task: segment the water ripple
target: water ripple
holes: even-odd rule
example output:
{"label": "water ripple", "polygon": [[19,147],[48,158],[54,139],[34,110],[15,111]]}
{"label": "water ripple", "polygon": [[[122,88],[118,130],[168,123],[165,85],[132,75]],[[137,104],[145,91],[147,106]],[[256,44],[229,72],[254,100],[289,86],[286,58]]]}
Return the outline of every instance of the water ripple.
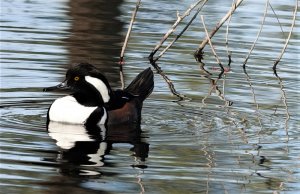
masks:
{"label": "water ripple", "polygon": [[[297,75],[299,75],[297,53],[299,41],[295,32],[278,68],[279,78],[275,76],[272,67],[284,44],[284,38],[276,19],[270,12],[258,43],[247,64],[246,73],[241,67],[255,38],[260,25],[265,3],[257,0],[244,3],[233,16],[229,30],[229,48],[232,52],[232,60],[231,68],[222,79],[217,80],[220,69],[208,46],[204,50],[205,69],[213,75],[206,76],[192,56],[204,36],[202,25],[197,21],[188,30],[160,60],[159,64],[173,82],[177,90],[187,96],[190,100],[180,101],[171,94],[167,85],[159,75],[155,74],[155,86],[153,94],[144,103],[141,126],[116,128],[105,135],[91,134],[82,127],[74,133],[66,133],[67,129],[79,129],[73,126],[64,126],[57,131],[48,133],[46,126],[46,118],[47,110],[52,101],[65,94],[42,93],[42,88],[56,84],[64,79],[65,73],[70,64],[86,61],[93,63],[107,75],[112,86],[120,87],[118,67],[116,63],[135,1],[104,3],[100,1],[66,1],[56,0],[47,5],[42,1],[4,1],[2,6],[1,21],[1,121],[0,125],[1,143],[1,185],[4,193],[42,193],[46,192],[61,193],[67,191],[77,193],[101,192],[106,193],[220,193],[293,192],[299,189],[299,118]],[[172,2],[160,0],[155,2],[145,1],[140,8],[126,52],[125,79],[127,85],[143,69],[149,66],[148,55],[175,20],[177,10],[182,14],[192,0]],[[231,5],[231,1],[219,1],[209,1],[201,14],[205,16],[208,29],[212,29],[216,23],[227,11]],[[294,3],[290,1],[271,2],[285,31],[289,30]],[[222,28],[212,40],[216,50],[223,64],[228,63],[225,41],[226,28]],[[68,147],[61,147],[62,140],[74,141]],[[76,141],[76,135],[83,137],[89,141]],[[179,28],[186,24],[186,19]]]}

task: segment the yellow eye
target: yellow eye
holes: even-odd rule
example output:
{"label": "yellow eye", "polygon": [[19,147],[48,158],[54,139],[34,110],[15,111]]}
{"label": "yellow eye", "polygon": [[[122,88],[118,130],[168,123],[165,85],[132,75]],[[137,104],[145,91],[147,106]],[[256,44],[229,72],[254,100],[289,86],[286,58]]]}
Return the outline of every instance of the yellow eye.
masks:
{"label": "yellow eye", "polygon": [[79,76],[77,76],[73,78],[75,79],[73,80],[78,81],[80,79]]}

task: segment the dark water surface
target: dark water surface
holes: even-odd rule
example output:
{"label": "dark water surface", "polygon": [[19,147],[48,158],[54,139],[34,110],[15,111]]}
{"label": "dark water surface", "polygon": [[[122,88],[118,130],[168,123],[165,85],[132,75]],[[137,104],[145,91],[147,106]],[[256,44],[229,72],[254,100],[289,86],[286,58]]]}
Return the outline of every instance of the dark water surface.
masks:
{"label": "dark water surface", "polygon": [[[47,110],[52,101],[63,94],[55,93],[43,93],[42,88],[56,84],[63,79],[66,69],[72,64],[86,60],[94,64],[106,74],[112,86],[120,88],[117,61],[135,2],[131,0],[127,1],[106,1],[80,0],[76,1],[56,0],[51,1],[11,0],[2,0],[1,5],[1,161],[0,167],[1,177],[1,193],[184,193],[298,193],[300,189],[299,77],[299,21],[297,17],[295,30],[277,71],[279,78],[275,76],[272,67],[285,42],[276,18],[269,7],[265,26],[247,65],[246,74],[243,70],[242,65],[260,27],[265,6],[265,1],[245,1],[232,18],[229,30],[229,48],[232,52],[231,70],[214,85],[210,84],[218,77],[220,71],[208,45],[205,49],[205,67],[213,76],[207,77],[192,56],[205,34],[199,17],[179,41],[160,59],[159,64],[166,73],[173,81],[177,90],[191,99],[178,102],[176,97],[172,96],[164,80],[156,73],[154,91],[144,104],[141,126],[122,126],[118,128],[109,128],[105,134],[89,134],[80,126],[54,124],[49,126],[50,132],[46,131],[46,116]],[[127,85],[141,71],[150,65],[146,58],[163,35],[174,22],[177,9],[181,14],[193,1],[170,1],[162,0],[154,1],[144,0],[140,9],[126,53],[125,78]],[[231,1],[216,0],[208,3],[200,14],[204,15],[207,26],[210,30],[227,11],[231,5]],[[290,29],[295,0],[270,1],[279,18],[286,38]],[[226,26],[218,32],[213,41],[217,53],[224,65],[227,62],[225,42]]]}

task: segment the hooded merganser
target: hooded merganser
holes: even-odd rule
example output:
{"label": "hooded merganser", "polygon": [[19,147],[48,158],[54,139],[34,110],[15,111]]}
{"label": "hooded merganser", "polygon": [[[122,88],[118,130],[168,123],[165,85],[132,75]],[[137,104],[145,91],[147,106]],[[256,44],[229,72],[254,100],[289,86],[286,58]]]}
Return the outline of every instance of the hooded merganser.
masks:
{"label": "hooded merganser", "polygon": [[104,75],[99,72],[93,65],[86,63],[81,63],[67,70],[65,81],[56,86],[45,88],[44,91],[49,91],[59,89],[67,89],[73,91],[73,94],[55,100],[49,108],[48,113],[48,122],[53,121],[67,123],[91,125],[98,124],[106,124],[111,125],[125,123],[140,123],[141,117],[141,111],[143,102],[151,93],[154,87],[153,74],[151,68],[147,68],[136,77],[129,85],[126,89],[113,91]]}

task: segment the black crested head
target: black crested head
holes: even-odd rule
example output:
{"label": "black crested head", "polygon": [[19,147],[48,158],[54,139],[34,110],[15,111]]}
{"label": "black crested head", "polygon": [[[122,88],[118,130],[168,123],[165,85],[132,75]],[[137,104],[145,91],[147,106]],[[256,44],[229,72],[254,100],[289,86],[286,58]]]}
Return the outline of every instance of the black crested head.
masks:
{"label": "black crested head", "polygon": [[87,63],[80,63],[72,67],[67,71],[66,76],[66,80],[71,80],[77,76],[83,77],[86,76],[90,76],[98,78],[102,80],[105,84],[109,86],[109,84],[106,78],[96,67],[91,64]]}
{"label": "black crested head", "polygon": [[70,89],[76,93],[71,94],[77,99],[77,101],[80,103],[87,106],[98,106],[108,102],[110,98],[112,91],[108,82],[104,75],[100,73],[98,69],[92,65],[88,63],[81,63],[77,65],[72,67],[68,70],[66,74],[66,78],[65,82]]}

